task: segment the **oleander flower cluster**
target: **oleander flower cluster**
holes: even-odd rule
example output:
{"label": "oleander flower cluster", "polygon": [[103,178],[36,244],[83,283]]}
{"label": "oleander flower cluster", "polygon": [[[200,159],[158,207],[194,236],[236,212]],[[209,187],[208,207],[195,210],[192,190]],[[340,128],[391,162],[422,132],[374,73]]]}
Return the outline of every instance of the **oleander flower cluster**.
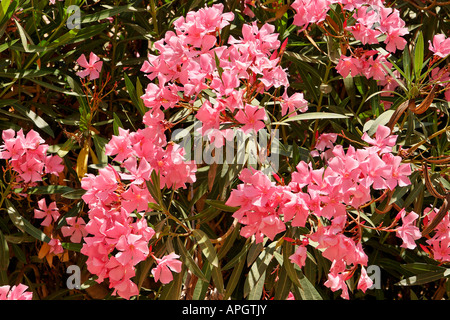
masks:
{"label": "oleander flower cluster", "polygon": [[[352,145],[345,151],[342,145],[334,145],[337,134],[327,134],[319,138],[316,147],[316,153],[325,160],[325,166],[314,169],[311,163],[299,162],[288,184],[277,184],[262,172],[252,169],[244,169],[239,177],[242,182],[233,190],[226,204],[239,208],[233,215],[243,226],[240,234],[246,238],[254,236],[257,243],[263,241],[264,237],[274,240],[276,235],[286,230],[286,224],[296,227],[310,226],[313,217],[324,219],[330,223],[320,224],[305,237],[317,243],[316,248],[322,250],[322,255],[333,263],[326,284],[334,291],[342,289],[341,297],[348,298],[348,291],[345,281],[353,268],[359,265],[366,266],[368,258],[362,247],[360,234],[353,238],[348,237],[344,232],[349,222],[348,211],[359,211],[372,200],[373,191],[394,190],[397,186],[402,187],[410,184],[411,168],[409,164],[402,164],[402,158],[393,154],[392,149],[395,145],[398,136],[392,135],[388,127],[379,126],[373,138],[365,133],[362,138],[369,146],[356,150]],[[421,238],[418,228],[412,225],[414,218],[412,211],[397,234],[406,242],[411,243],[411,227],[415,228],[415,239]],[[296,253],[291,259],[301,267],[305,264],[306,254],[305,245],[298,247]],[[363,283],[369,280],[362,278]]]}
{"label": "oleander flower cluster", "polygon": [[[393,54],[397,50],[403,50],[406,44],[406,40],[402,37],[409,33],[404,21],[401,18],[398,10],[394,8],[386,7],[383,2],[378,0],[372,1],[345,1],[323,0],[319,1],[303,0],[297,0],[291,5],[296,11],[293,23],[306,29],[308,25],[322,23],[326,18],[331,4],[339,3],[344,14],[350,13],[354,23],[350,25],[346,22],[345,31],[349,32],[354,39],[360,41],[362,45],[371,44],[379,44],[381,38],[385,38],[384,42],[386,51]],[[352,78],[359,75],[377,80],[384,80],[390,73],[383,67],[383,63],[387,69],[392,69],[392,64],[388,62],[387,58],[390,54],[384,55],[377,50],[367,50],[362,48],[358,48],[353,51],[349,49],[351,56],[346,56],[347,47],[341,55],[336,69],[344,78],[351,74]]]}
{"label": "oleander flower cluster", "polygon": [[[272,24],[265,24],[259,28],[256,23],[244,24],[242,28],[242,39],[230,36],[227,44],[222,44],[217,34],[234,19],[234,13],[223,13],[223,4],[218,4],[193,12],[189,12],[186,17],[181,17],[174,22],[175,31],[168,31],[164,38],[154,43],[154,48],[158,51],[158,55],[149,55],[141,70],[146,73],[149,80],[157,80],[157,84],[152,82],[148,85],[142,98],[146,106],[152,110],[161,108],[166,109],[184,107],[196,112],[195,117],[202,122],[201,133],[218,147],[224,146],[225,140],[231,136],[229,127],[238,127],[245,133],[256,132],[264,127],[267,116],[266,110],[253,103],[255,96],[271,89],[284,87],[285,91],[280,100],[283,115],[307,111],[307,103],[302,94],[298,92],[289,97],[286,91],[289,85],[286,71],[280,65],[280,54],[283,49]],[[194,102],[200,102],[199,107]]]}
{"label": "oleander flower cluster", "polygon": [[[429,246],[431,254],[434,259],[445,263],[450,261],[450,212],[447,211],[443,218],[437,225],[433,230],[434,234],[426,242]],[[433,208],[429,207],[424,210],[424,226],[426,227],[436,216],[440,210],[437,208]]]}
{"label": "oleander flower cluster", "polygon": [[36,185],[37,182],[42,181],[42,177],[47,174],[52,174],[57,175],[65,168],[62,164],[62,159],[56,155],[48,155],[48,151],[49,145],[45,143],[45,140],[40,136],[38,132],[31,130],[25,135],[22,128],[16,132],[12,129],[2,131],[2,138],[4,143],[0,147],[0,159],[6,159],[13,170],[18,176],[14,181],[31,186]]}
{"label": "oleander flower cluster", "polygon": [[[132,133],[127,130],[119,129],[119,135],[113,137],[106,146],[106,154],[113,156],[115,161],[119,162],[122,169],[118,171],[111,165],[98,171],[97,175],[88,173],[81,181],[81,187],[87,191],[82,197],[89,207],[88,215],[89,220],[84,229],[91,235],[84,238],[85,242],[81,252],[88,257],[87,264],[89,271],[98,276],[97,281],[101,282],[107,278],[114,293],[128,299],[139,293],[137,286],[131,279],[135,274],[135,266],[150,255],[149,242],[155,232],[148,224],[144,214],[149,210],[149,203],[155,202],[148,189],[146,183],[151,180],[152,172],[157,172],[160,176],[161,185],[156,187],[164,187],[176,189],[185,187],[187,183],[195,182],[196,165],[191,161],[184,161],[184,149],[173,143],[167,142],[164,134],[165,126],[162,111],[150,110],[144,117],[145,128]],[[167,279],[167,271],[162,279]],[[162,264],[166,261],[163,257]],[[157,267],[159,271],[163,267]],[[176,268],[171,270],[180,270]]]}

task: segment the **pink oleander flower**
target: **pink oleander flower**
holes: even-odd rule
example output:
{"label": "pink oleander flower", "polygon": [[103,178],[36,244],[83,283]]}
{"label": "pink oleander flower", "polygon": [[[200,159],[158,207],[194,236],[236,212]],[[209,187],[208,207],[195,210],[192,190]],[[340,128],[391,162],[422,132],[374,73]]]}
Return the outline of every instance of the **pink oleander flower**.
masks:
{"label": "pink oleander flower", "polygon": [[433,42],[429,41],[429,50],[433,52],[434,54],[435,55],[441,57],[439,58],[444,58],[450,54],[450,38],[445,38],[447,37],[443,34],[438,34],[433,37]]}
{"label": "pink oleander flower", "polygon": [[397,139],[397,135],[391,135],[391,131],[387,126],[379,125],[375,134],[375,139],[369,137],[366,131],[361,138],[364,141],[375,147],[375,150],[380,153],[387,153],[392,151],[392,147],[395,146]]}
{"label": "pink oleander flower", "polygon": [[362,290],[364,292],[371,287],[372,287],[373,283],[372,279],[367,275],[367,272],[363,265],[362,267],[361,265],[361,274],[360,278],[358,282],[357,288],[358,290]]}
{"label": "pink oleander flower", "polygon": [[304,98],[303,94],[301,93],[295,93],[289,97],[288,96],[286,91],[285,91],[282,97],[283,101],[281,105],[281,115],[283,116],[289,113],[289,116],[293,116],[298,112],[296,111],[304,112],[308,110],[308,103]]}
{"label": "pink oleander flower", "polygon": [[59,239],[53,238],[48,243],[49,247],[50,245],[49,253],[54,253],[52,254],[56,255],[60,254],[64,252],[64,250],[62,246],[61,242]]}
{"label": "pink oleander flower", "polygon": [[85,230],[85,226],[86,224],[83,218],[79,217],[69,217],[67,218],[66,219],[67,225],[62,227],[61,231],[64,237],[66,237],[70,236],[70,241],[74,243],[80,243],[85,236],[89,233]]}
{"label": "pink oleander flower", "polygon": [[386,163],[386,168],[382,174],[382,177],[385,178],[385,182],[390,190],[394,190],[397,185],[401,187],[411,184],[409,177],[411,174],[411,164],[401,164],[402,158],[399,156],[395,156],[390,153],[383,154],[382,159]]}
{"label": "pink oleander flower", "polygon": [[246,104],[244,111],[239,110],[234,119],[245,125],[240,129],[246,134],[253,130],[256,133],[261,129],[265,127],[265,125],[263,121],[267,119],[266,113],[264,109],[254,105]]}
{"label": "pink oleander flower", "polygon": [[349,57],[342,55],[341,56],[338,63],[336,67],[336,69],[345,79],[350,73],[352,77],[358,76],[357,75],[361,74],[362,70],[362,65],[359,59],[349,56]]}
{"label": "pink oleander flower", "polygon": [[[425,242],[431,246],[431,251],[434,259],[438,261],[446,262],[450,262],[450,210],[438,224],[433,231],[434,233],[432,237]],[[426,227],[435,217],[438,214],[439,210],[438,208],[426,208],[424,211],[424,227]]]}
{"label": "pink oleander flower", "polygon": [[419,228],[414,225],[415,220],[420,216],[418,214],[412,211],[408,214],[406,212],[403,208],[398,214],[396,219],[402,219],[402,226],[396,229],[396,235],[404,241],[401,247],[409,249],[414,249],[416,246],[415,240],[419,240],[422,236]]}
{"label": "pink oleander flower", "polygon": [[77,63],[82,67],[86,69],[76,73],[79,77],[84,78],[89,75],[89,80],[94,80],[98,78],[99,78],[99,74],[102,68],[103,63],[98,56],[91,52],[89,58],[89,63],[86,59],[85,55],[83,54],[78,58]]}
{"label": "pink oleander flower", "polygon": [[341,290],[341,297],[348,300],[349,298],[348,288],[346,282],[349,272],[345,270],[345,263],[341,260],[334,260],[331,267],[330,272],[328,275],[328,280],[324,284],[325,286],[330,288],[333,292]]}
{"label": "pink oleander flower", "polygon": [[0,300],[32,300],[33,294],[32,292],[25,292],[28,288],[28,286],[21,284],[18,285],[11,288],[9,285],[0,286]]}
{"label": "pink oleander flower", "polygon": [[403,36],[409,33],[407,29],[408,28],[389,28],[389,30],[386,34],[386,40],[384,41],[386,44],[386,50],[393,53],[398,49],[398,50],[402,50],[404,49],[407,42],[402,36]]}
{"label": "pink oleander flower", "polygon": [[305,265],[307,254],[307,248],[304,246],[298,246],[294,254],[289,257],[289,258],[291,262],[296,264],[301,268]]}
{"label": "pink oleander flower", "polygon": [[172,271],[177,273],[181,272],[182,262],[177,260],[180,256],[174,253],[170,253],[170,254],[165,256],[161,259],[155,258],[158,267],[152,268],[151,272],[154,277],[155,281],[160,281],[164,284],[170,283],[173,279]]}
{"label": "pink oleander flower", "polygon": [[60,215],[59,210],[57,207],[56,202],[51,202],[48,208],[46,202],[45,198],[43,198],[37,202],[40,210],[36,209],[34,210],[34,214],[35,218],[40,219],[44,219],[41,223],[42,226],[48,226],[53,222],[51,221],[56,222],[58,219]]}
{"label": "pink oleander flower", "polygon": [[327,13],[329,9],[329,5],[333,1],[323,0],[318,1],[308,0],[296,0],[290,5],[296,12],[293,23],[298,26],[305,28],[311,23],[318,23],[325,20]]}
{"label": "pink oleander flower", "polygon": [[125,265],[130,262],[133,265],[135,265],[141,261],[145,260],[149,253],[148,242],[144,239],[142,235],[130,234],[129,235],[120,237],[116,245],[116,247],[120,252],[116,254],[116,258],[121,264]]}

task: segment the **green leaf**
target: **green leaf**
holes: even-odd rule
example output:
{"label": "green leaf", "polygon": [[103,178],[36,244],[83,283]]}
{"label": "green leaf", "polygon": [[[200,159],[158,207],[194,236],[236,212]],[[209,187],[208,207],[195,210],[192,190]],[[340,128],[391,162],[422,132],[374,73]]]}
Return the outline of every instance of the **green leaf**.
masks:
{"label": "green leaf", "polygon": [[77,199],[81,199],[81,198],[86,192],[86,190],[82,189],[78,189],[63,193],[61,196],[67,199],[71,199],[73,200]]}
{"label": "green leaf", "polygon": [[308,279],[307,277],[303,275],[302,271],[299,271],[300,275],[299,280],[301,284],[300,291],[301,294],[304,300],[323,300],[322,296],[320,294],[315,287]]}
{"label": "green leaf", "polygon": [[114,119],[113,123],[113,127],[114,135],[118,136],[119,135],[119,131],[118,128],[124,128],[124,127],[118,115],[114,112],[113,115],[113,119]]}
{"label": "green leaf", "polygon": [[105,147],[108,142],[108,140],[96,134],[92,136],[95,148],[95,151],[100,164],[107,164],[108,162],[108,157],[105,152]]}
{"label": "green leaf", "polygon": [[35,239],[46,242],[48,243],[51,239],[40,230],[35,227],[27,220],[21,216],[17,210],[9,200],[5,198],[5,202],[7,209],[8,214],[11,220],[16,227],[23,232],[28,234],[34,237]]}
{"label": "green leaf", "polygon": [[196,239],[198,244],[202,250],[202,252],[213,268],[211,272],[211,276],[219,293],[223,294],[224,290],[223,277],[222,278],[221,270],[218,257],[215,249],[212,243],[208,237],[203,231],[198,229],[194,229],[193,234]]}
{"label": "green leaf", "polygon": [[223,266],[222,270],[226,270],[230,269],[240,262],[241,259],[245,259],[249,250],[251,243],[247,242],[240,252],[229,261],[227,262],[225,266]]}
{"label": "green leaf", "polygon": [[401,267],[416,274],[424,273],[437,272],[445,272],[446,268],[441,266],[424,263],[414,262],[416,263],[402,264]]}
{"label": "green leaf", "polygon": [[293,253],[293,248],[292,244],[286,241],[284,241],[282,245],[283,257],[283,267],[286,271],[293,284],[298,287],[302,288],[299,278],[293,264],[290,260],[289,258]]}
{"label": "green leaf", "polygon": [[238,227],[236,226],[231,233],[225,240],[223,244],[220,248],[218,254],[218,256],[219,260],[223,259],[231,248],[232,248],[238,235],[240,231]]}
{"label": "green leaf", "polygon": [[446,269],[443,271],[436,271],[424,272],[414,276],[402,280],[397,283],[395,285],[402,286],[422,285],[424,284],[442,279],[450,276],[450,269]]}
{"label": "green leaf", "polygon": [[403,63],[403,71],[404,69],[405,78],[407,81],[407,87],[411,82],[411,60],[410,53],[408,47],[409,46],[406,46],[403,51],[403,57],[402,55]]}
{"label": "green leaf", "polygon": [[225,212],[234,212],[238,210],[240,208],[238,207],[233,207],[225,205],[224,201],[214,200],[209,200],[209,199],[205,201],[206,203],[207,204],[213,207],[221,210]]}
{"label": "green leaf", "polygon": [[201,281],[197,281],[194,290],[192,297],[193,300],[204,300],[206,296],[207,292],[208,289],[210,285],[209,282],[211,278],[212,268],[213,268],[207,260],[203,263],[202,272],[208,280],[208,282]]}
{"label": "green leaf", "polygon": [[228,299],[232,294],[237,286],[242,275],[242,270],[245,264],[245,255],[240,255],[239,257],[237,266],[233,269],[232,273],[229,279],[226,287],[226,291],[225,295],[224,300],[228,300]]}
{"label": "green leaf", "polygon": [[32,39],[30,37],[16,19],[14,19],[14,21],[19,32],[20,40],[21,38],[22,45],[25,51],[26,52],[30,52],[29,49],[29,47],[28,40]]}
{"label": "green leaf", "polygon": [[280,121],[282,122],[276,122],[272,123],[272,125],[282,123],[297,121],[313,120],[322,119],[340,119],[349,118],[348,116],[340,114],[324,112],[308,112],[310,113],[305,113],[286,118],[287,119]]}
{"label": "green leaf", "polygon": [[188,269],[201,280],[206,282],[210,282],[209,281],[195,262],[187,250],[179,237],[177,237],[177,245],[179,254],[181,259]]}
{"label": "green leaf", "polygon": [[83,245],[82,243],[72,243],[62,242],[61,245],[64,248],[68,250],[79,252],[80,252],[81,249]]}
{"label": "green leaf", "polygon": [[130,97],[134,105],[140,113],[143,116],[146,112],[145,108],[141,100],[137,95],[137,93],[135,87],[127,75],[124,73],[125,84]]}
{"label": "green leaf", "polygon": [[5,278],[4,276],[6,275],[6,279],[7,281],[7,276],[6,272],[8,268],[10,259],[9,256],[9,247],[5,237],[1,231],[0,232],[0,273],[6,273],[2,275],[0,281],[2,285],[6,284],[8,283],[4,283]]}
{"label": "green leaf", "polygon": [[[387,124],[391,118],[393,113],[394,113],[394,110],[386,110],[386,111],[379,115],[376,119],[366,123],[363,130],[366,131],[368,135],[371,136],[375,133],[378,127],[378,126]],[[370,123],[370,127],[366,130],[366,124],[369,125]]]}
{"label": "green leaf", "polygon": [[193,234],[197,240],[197,244],[201,247],[203,253],[209,262],[215,267],[219,267],[219,261],[217,256],[216,251],[212,243],[208,237],[203,231],[198,229],[193,229]]}
{"label": "green leaf", "polygon": [[248,295],[248,300],[261,300],[262,292],[263,292],[264,284],[266,277],[266,272],[265,270],[261,276],[250,290],[249,294]]}
{"label": "green leaf", "polygon": [[81,17],[81,23],[83,24],[93,22],[97,22],[104,19],[117,15],[123,12],[135,12],[139,10],[134,7],[134,3],[130,3],[132,4],[124,5],[126,6],[115,7],[91,14],[87,15]]}
{"label": "green leaf", "polygon": [[246,281],[244,285],[244,297],[250,296],[248,297],[254,299],[259,295],[260,286],[264,284],[266,274],[266,270],[268,267],[274,255],[274,251],[276,250],[276,242],[273,242],[268,246],[260,253],[258,257],[252,265],[248,274]]}
{"label": "green leaf", "polygon": [[291,286],[292,286],[292,282],[289,277],[287,273],[285,268],[281,268],[281,269],[278,275],[278,281],[276,282],[275,295],[275,300],[285,300],[289,294]]}
{"label": "green leaf", "polygon": [[415,78],[419,80],[420,76],[423,64],[424,54],[424,41],[422,32],[419,31],[418,36],[416,42],[414,54],[414,66]]}
{"label": "green leaf", "polygon": [[[69,192],[75,190],[72,188],[67,186],[53,185],[47,185],[49,186],[45,186],[31,187],[27,189],[27,194],[36,194],[40,195],[49,194],[56,194]],[[16,189],[15,192],[20,193],[24,189]]]}
{"label": "green leaf", "polygon": [[224,68],[220,67],[220,61],[219,57],[218,57],[216,52],[214,52],[215,58],[216,67],[218,71],[220,79],[221,78],[222,78],[223,69]]}
{"label": "green leaf", "polygon": [[15,105],[14,103],[14,108],[21,113],[26,116],[39,128],[48,134],[53,138],[55,137],[53,131],[47,122],[30,109],[27,108],[17,103]]}

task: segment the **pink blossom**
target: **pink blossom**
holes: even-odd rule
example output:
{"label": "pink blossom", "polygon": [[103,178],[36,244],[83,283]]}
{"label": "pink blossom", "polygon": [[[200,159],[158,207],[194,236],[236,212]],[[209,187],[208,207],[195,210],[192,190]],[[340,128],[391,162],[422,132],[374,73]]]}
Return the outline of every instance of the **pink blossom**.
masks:
{"label": "pink blossom", "polygon": [[50,155],[45,158],[44,168],[45,172],[46,173],[53,174],[57,175],[58,174],[64,170],[64,166],[62,163],[62,158],[56,155]]}
{"label": "pink blossom", "polygon": [[[450,261],[450,215],[448,212],[444,217],[433,230],[434,233],[432,237],[425,242],[431,246],[430,248],[433,255],[433,258],[439,261],[448,262]],[[426,227],[435,217],[438,214],[439,210],[438,208],[426,208],[424,211],[424,227]]]}
{"label": "pink blossom", "polygon": [[389,30],[386,34],[386,40],[384,41],[386,44],[386,50],[394,53],[398,48],[398,50],[402,50],[404,49],[407,42],[406,41],[402,36],[407,34],[409,33],[407,29],[405,28],[398,29],[396,28],[389,28]]}
{"label": "pink blossom", "polygon": [[246,134],[253,130],[256,133],[261,129],[265,127],[265,125],[263,121],[267,119],[266,113],[264,109],[254,105],[246,104],[244,110],[239,110],[234,119],[245,125],[240,129]]}
{"label": "pink blossom", "polygon": [[45,198],[43,198],[37,202],[40,210],[36,209],[34,210],[34,214],[35,218],[40,219],[45,219],[40,224],[44,226],[48,226],[53,222],[51,221],[56,222],[58,219],[60,215],[59,210],[57,207],[56,202],[51,202],[48,208],[46,202]]}
{"label": "pink blossom", "polygon": [[260,232],[266,235],[269,239],[273,240],[277,234],[286,230],[286,228],[285,224],[281,221],[281,219],[277,217],[272,215],[268,215],[268,216],[262,218],[259,227],[259,232]]}
{"label": "pink blossom", "polygon": [[289,257],[289,258],[291,262],[296,264],[301,268],[305,265],[307,254],[307,248],[304,246],[298,246],[294,254]]}
{"label": "pink blossom", "polygon": [[54,255],[60,254],[64,252],[64,250],[62,246],[61,242],[59,239],[53,238],[48,243],[48,244],[50,247],[49,253],[51,253],[56,254]]}
{"label": "pink blossom", "polygon": [[394,190],[397,185],[401,187],[405,186],[410,184],[409,176],[411,175],[411,166],[408,164],[401,164],[402,158],[399,156],[395,156],[390,153],[386,153],[382,155],[382,159],[386,164],[386,169],[382,174],[383,178],[384,178],[387,185],[390,190]]}
{"label": "pink blossom", "polygon": [[379,125],[375,134],[375,139],[369,137],[366,131],[361,138],[364,141],[375,147],[377,152],[382,153],[387,153],[392,151],[392,147],[396,145],[397,136],[391,135],[391,131],[387,126]]}
{"label": "pink blossom", "polygon": [[381,32],[367,27],[364,24],[358,23],[353,26],[345,28],[347,29],[347,30],[352,32],[353,36],[363,44],[363,45],[368,44],[375,44],[379,43],[377,37],[381,35]]}
{"label": "pink blossom", "polygon": [[143,212],[148,211],[148,204],[154,201],[149,192],[147,188],[141,188],[135,185],[136,184],[131,184],[127,191],[122,193],[122,198],[126,201],[122,201],[122,205],[125,210],[130,213],[137,209],[138,212]]}
{"label": "pink blossom", "polygon": [[285,91],[282,97],[283,101],[281,105],[281,115],[283,116],[287,114],[285,113],[289,113],[289,116],[293,116],[298,112],[296,111],[304,112],[308,110],[308,103],[304,98],[303,94],[297,92],[292,95],[289,98],[286,91]]}
{"label": "pink blossom", "polygon": [[450,54],[450,38],[445,38],[447,37],[443,34],[438,34],[433,37],[433,42],[429,41],[429,50],[433,52],[434,54],[435,55],[441,57],[439,58],[444,58]]}
{"label": "pink blossom", "polygon": [[352,77],[354,77],[360,74],[362,66],[359,60],[359,59],[353,57],[349,57],[342,55],[341,56],[338,63],[336,67],[336,69],[345,79],[350,73]]}
{"label": "pink blossom", "polygon": [[116,257],[112,257],[106,265],[109,270],[110,288],[114,288],[112,295],[120,295],[123,299],[128,299],[132,296],[138,295],[139,291],[136,284],[132,281],[130,279],[135,276],[135,271],[132,264],[124,264],[120,263]]}
{"label": "pink blossom", "polygon": [[74,243],[80,243],[82,240],[88,233],[85,229],[86,224],[83,218],[79,217],[69,217],[67,218],[66,219],[67,225],[62,227],[61,231],[64,237],[66,237],[70,236],[70,241]]}
{"label": "pink blossom", "polygon": [[357,289],[361,290],[364,292],[371,287],[372,287],[373,283],[372,279],[367,275],[366,269],[362,266],[361,269],[361,273],[360,278],[358,282]]}
{"label": "pink blossom", "polygon": [[129,135],[129,130],[125,130],[119,126],[117,136],[113,135],[111,139],[105,146],[105,154],[111,156],[116,155],[114,159],[115,161],[120,162],[127,158],[132,152],[131,143]]}
{"label": "pink blossom", "polygon": [[32,292],[25,292],[28,288],[28,286],[21,284],[16,285],[18,286],[14,285],[15,286],[11,287],[8,285],[0,286],[0,300],[32,300],[33,294]]}
{"label": "pink blossom", "polygon": [[298,26],[302,26],[305,28],[310,23],[318,23],[325,20],[331,1],[323,0],[318,1],[306,0],[295,0],[291,5],[296,12],[293,23]]}
{"label": "pink blossom", "polygon": [[83,54],[78,58],[77,63],[82,67],[86,69],[78,72],[77,71],[77,75],[82,78],[89,76],[89,79],[92,80],[99,78],[99,74],[102,68],[103,63],[98,56],[91,52],[89,58],[89,63],[86,59],[85,55]]}
{"label": "pink blossom", "polygon": [[43,175],[47,173],[56,174],[62,171],[64,167],[61,163],[62,159],[57,155],[47,156],[48,147],[49,147],[36,131],[30,130],[25,136],[21,128],[17,133],[13,129],[9,129],[2,132],[2,136],[4,144],[0,146],[0,159],[7,159],[13,170],[17,173],[24,183],[31,183],[41,181]]}
{"label": "pink blossom", "polygon": [[130,262],[135,265],[141,261],[145,260],[149,253],[148,242],[143,239],[141,235],[131,234],[127,235],[122,235],[117,242],[116,247],[120,252],[116,254],[117,261],[124,265]]}
{"label": "pink blossom", "polygon": [[[348,276],[348,272],[346,271],[339,272],[335,271],[328,273],[328,279],[324,284],[325,286],[330,288],[333,292],[340,290],[342,290],[341,293],[341,297],[345,299],[349,299],[348,287],[345,281],[346,281]],[[332,265],[332,270],[336,265],[337,264],[342,263],[341,261],[337,261],[335,260]]]}
{"label": "pink blossom", "polygon": [[181,272],[182,265],[181,261],[177,260],[180,256],[174,253],[169,253],[171,254],[167,255],[160,259],[156,258],[157,267],[153,268],[151,272],[155,279],[155,281],[160,281],[164,284],[170,283],[173,279],[172,271],[177,273]]}
{"label": "pink blossom", "polygon": [[402,226],[396,229],[396,235],[404,241],[401,247],[410,249],[414,249],[416,246],[415,241],[421,238],[422,236],[419,228],[414,225],[414,221],[420,216],[413,211],[411,211],[408,215],[405,210],[406,209],[402,209],[397,216],[402,218]]}

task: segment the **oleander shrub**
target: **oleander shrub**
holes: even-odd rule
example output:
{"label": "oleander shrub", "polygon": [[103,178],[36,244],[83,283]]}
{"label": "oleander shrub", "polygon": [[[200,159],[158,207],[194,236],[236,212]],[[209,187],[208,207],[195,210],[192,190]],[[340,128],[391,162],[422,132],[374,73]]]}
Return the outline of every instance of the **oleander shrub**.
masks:
{"label": "oleander shrub", "polygon": [[450,129],[449,125],[450,71],[449,3],[442,1],[331,1],[327,0],[263,1],[168,1],[1,0],[0,5],[0,114],[2,175],[0,181],[0,299],[130,299],[213,300],[448,299],[450,292],[450,171]]}

